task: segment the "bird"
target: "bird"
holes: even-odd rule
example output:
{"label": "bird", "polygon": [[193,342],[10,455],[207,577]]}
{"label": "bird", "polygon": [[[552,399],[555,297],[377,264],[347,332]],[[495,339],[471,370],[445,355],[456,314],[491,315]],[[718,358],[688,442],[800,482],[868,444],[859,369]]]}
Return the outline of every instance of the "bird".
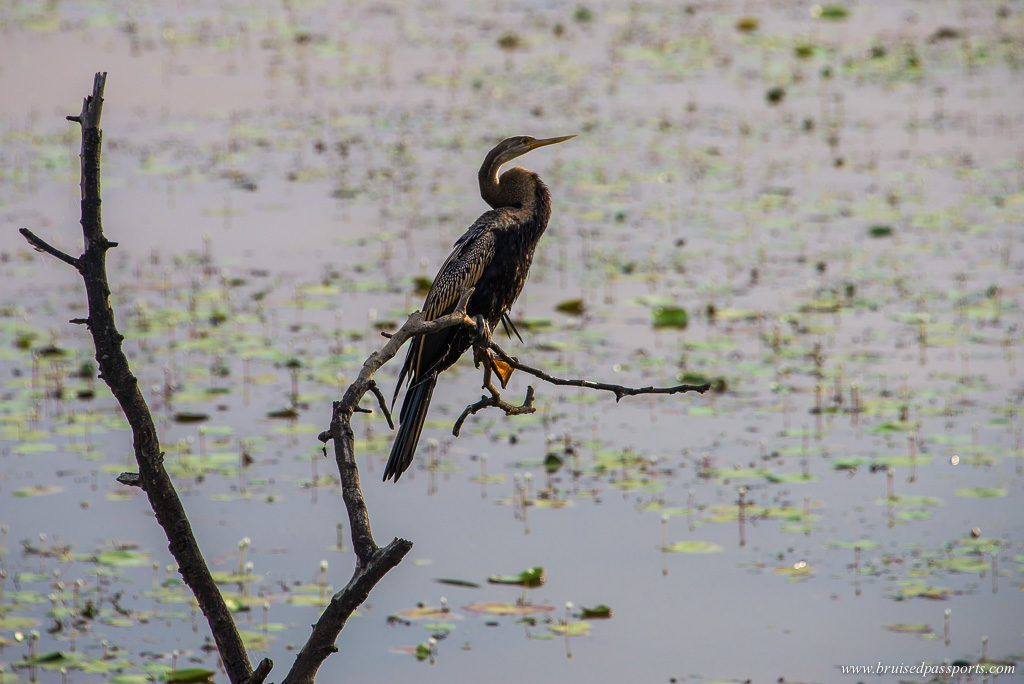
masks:
{"label": "bird", "polygon": [[396,483],[412,462],[438,375],[456,362],[481,334],[488,335],[500,322],[511,338],[510,328],[522,340],[507,314],[524,286],[538,241],[546,229],[551,213],[551,198],[548,188],[535,172],[516,166],[499,173],[504,164],[538,148],[570,140],[576,135],[540,139],[522,135],[505,138],[487,153],[478,173],[480,195],[491,208],[480,216],[455,243],[451,252],[440,268],[425,298],[422,309],[424,320],[433,320],[453,312],[464,288],[475,288],[466,305],[466,315],[477,320],[478,332],[459,326],[413,338],[399,376],[392,405],[396,400],[406,378],[409,385],[400,410],[398,431],[383,476],[384,481],[393,478]]}

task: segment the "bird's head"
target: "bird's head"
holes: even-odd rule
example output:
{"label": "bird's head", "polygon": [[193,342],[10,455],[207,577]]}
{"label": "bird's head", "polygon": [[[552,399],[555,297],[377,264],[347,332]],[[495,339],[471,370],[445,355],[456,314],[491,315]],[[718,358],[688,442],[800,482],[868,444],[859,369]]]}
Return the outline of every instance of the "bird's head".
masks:
{"label": "bird's head", "polygon": [[533,149],[566,141],[576,137],[575,135],[566,136],[543,139],[539,139],[529,136],[514,136],[503,140],[491,151],[494,156],[494,167],[496,168],[509,161],[525,154]]}
{"label": "bird's head", "polygon": [[515,136],[503,140],[488,153],[479,171],[479,179],[481,196],[491,207],[514,206],[521,206],[532,194],[532,189],[538,181],[537,175],[519,167],[515,167],[499,175],[500,167],[507,162],[523,155],[536,148],[563,142],[576,136],[566,136],[543,139],[537,139],[530,136]]}

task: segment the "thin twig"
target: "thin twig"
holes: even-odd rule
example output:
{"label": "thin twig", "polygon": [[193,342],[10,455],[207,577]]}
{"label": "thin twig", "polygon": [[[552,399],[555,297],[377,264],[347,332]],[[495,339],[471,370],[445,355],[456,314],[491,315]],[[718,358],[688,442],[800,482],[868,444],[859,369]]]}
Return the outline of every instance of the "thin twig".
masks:
{"label": "thin twig", "polygon": [[273,667],[273,662],[268,658],[263,658],[254,671],[247,684],[262,684],[269,675]]}
{"label": "thin twig", "polygon": [[[617,402],[623,397],[645,394],[675,394],[693,391],[703,393],[711,387],[709,383],[698,385],[685,384],[666,387],[646,387],[638,388],[581,379],[569,379],[559,378],[525,364],[507,354],[493,340],[489,339],[486,346],[497,354],[501,360],[513,368],[534,376],[553,385],[580,387],[614,393]],[[502,400],[499,392],[490,381],[490,360],[485,358],[485,373],[484,388],[491,393],[490,397],[485,395],[478,401],[466,407],[455,422],[452,432],[455,437],[459,436],[462,426],[467,418],[486,408],[498,408],[508,416],[535,413],[533,387],[529,385],[524,403],[518,406]],[[486,352],[479,353],[475,360],[480,361]]]}
{"label": "thin twig", "polygon": [[646,394],[673,394],[689,392],[697,392],[702,394],[710,388],[710,382],[698,385],[686,384],[664,387],[656,387],[650,386],[638,388],[609,383],[580,379],[564,379],[553,376],[541,370],[522,363],[517,359],[510,356],[492,340],[488,346],[506,363],[515,369],[534,376],[551,384],[563,386],[574,386],[597,390],[612,392],[618,401],[625,396],[632,396]]}
{"label": "thin twig", "polygon": [[18,230],[36,250],[47,253],[74,267],[77,270],[81,270],[81,265],[80,260],[54,247],[34,234],[33,232],[26,228],[22,228]]}
{"label": "thin twig", "polygon": [[526,396],[523,403],[517,406],[504,401],[496,393],[491,396],[482,396],[480,400],[466,407],[453,426],[453,435],[458,437],[462,426],[469,415],[473,415],[483,409],[491,407],[499,408],[508,416],[531,414],[537,411],[533,404],[534,400],[534,390],[533,386],[528,386]]}
{"label": "thin twig", "polygon": [[371,381],[369,387],[370,391],[377,397],[379,405],[388,423],[390,429],[394,430],[395,427],[391,413],[387,406],[387,402],[379,387],[375,381]]}
{"label": "thin twig", "polygon": [[117,476],[116,480],[120,483],[129,486],[133,486],[141,488],[143,487],[142,481],[139,473],[129,472],[123,472]]}

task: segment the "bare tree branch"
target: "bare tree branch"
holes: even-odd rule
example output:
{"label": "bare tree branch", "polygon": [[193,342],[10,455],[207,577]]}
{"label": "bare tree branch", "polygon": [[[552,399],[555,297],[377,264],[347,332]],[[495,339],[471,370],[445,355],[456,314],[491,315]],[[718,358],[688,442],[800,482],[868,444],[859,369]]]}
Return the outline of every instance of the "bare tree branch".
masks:
{"label": "bare tree branch", "polygon": [[[646,394],[673,394],[694,391],[704,394],[710,387],[710,382],[699,385],[684,384],[666,387],[647,387],[637,388],[582,379],[564,379],[553,376],[539,369],[529,366],[510,356],[491,339],[487,341],[486,348],[495,352],[499,359],[512,368],[527,373],[554,385],[579,387],[610,392],[614,394],[618,402],[622,397]],[[486,408],[498,408],[508,416],[535,413],[533,386],[528,386],[527,393],[523,404],[519,405],[510,404],[502,399],[500,393],[490,381],[492,360],[486,358],[486,352],[482,346],[477,351],[477,358],[484,362],[484,388],[490,392],[491,396],[482,396],[480,400],[466,407],[455,422],[452,432],[455,437],[459,436],[462,426],[467,418]]]}
{"label": "bare tree branch", "polygon": [[521,415],[534,413],[536,409],[533,404],[534,398],[534,390],[532,386],[528,386],[526,396],[523,403],[517,406],[504,401],[497,392],[492,392],[492,397],[482,396],[480,400],[467,406],[460,415],[453,427],[453,435],[458,437],[463,423],[470,415],[474,415],[482,409],[493,407],[501,409],[507,416]]}
{"label": "bare tree branch", "polygon": [[146,493],[159,523],[167,536],[171,553],[185,582],[192,591],[208,622],[227,674],[232,683],[249,682],[253,673],[245,649],[231,615],[199,549],[183,507],[163,464],[163,456],[152,416],[121,346],[123,339],[116,326],[109,300],[110,291],[105,264],[106,251],[117,244],[105,239],[101,222],[100,164],[102,139],[100,127],[106,72],[95,74],[92,94],[84,99],[82,113],[67,119],[80,123],[82,132],[81,171],[81,222],[85,245],[84,253],[77,260],[54,248],[25,228],[20,231],[32,245],[73,266],[82,274],[87,294],[89,314],[86,320],[93,338],[100,374],[117,400],[132,429],[139,473],[121,475],[125,483],[141,487]]}
{"label": "bare tree branch", "polygon": [[386,419],[390,429],[394,430],[395,427],[391,413],[388,408],[386,399],[375,381],[371,381],[369,388],[370,391],[377,397],[379,405],[383,414]]}
{"label": "bare tree branch", "polygon": [[355,609],[364,602],[371,590],[389,570],[398,564],[412,547],[412,542],[397,538],[385,547],[376,549],[365,565],[358,566],[348,584],[332,597],[331,601],[313,628],[313,632],[299,653],[294,664],[281,684],[310,684],[315,681],[316,672],[325,659],[338,650],[335,644],[338,635]]}
{"label": "bare tree branch", "polygon": [[36,250],[49,254],[72,266],[77,270],[81,271],[81,265],[79,259],[72,257],[66,253],[54,247],[34,234],[33,232],[26,228],[21,228],[19,231]]}
{"label": "bare tree branch", "polygon": [[[460,324],[476,329],[476,321],[466,315],[466,307],[474,288],[464,289],[453,313],[431,320],[424,320],[422,312],[417,311],[411,314],[399,330],[394,333],[380,332],[388,341],[384,347],[370,354],[363,366],[358,377],[348,388],[342,401],[335,404],[335,414],[337,414],[339,403],[350,404],[350,394],[355,397],[351,402],[351,406],[357,406],[358,402],[367,391],[371,391],[371,383],[376,386],[372,379],[375,372],[393,358],[407,340],[413,337],[437,332]],[[320,433],[318,439],[325,443],[335,437],[331,429]]]}
{"label": "bare tree branch", "polygon": [[650,386],[637,388],[582,379],[564,379],[552,376],[545,372],[522,363],[516,358],[510,356],[492,340],[489,345],[489,349],[493,350],[504,362],[515,369],[527,373],[554,385],[580,387],[611,392],[615,395],[617,401],[626,396],[632,396],[644,394],[673,394],[689,392],[697,392],[702,394],[710,388],[710,382],[698,385],[686,384],[664,387],[654,387]]}
{"label": "bare tree branch", "polygon": [[334,403],[330,429],[319,435],[321,442],[333,441],[341,481],[342,493],[350,520],[351,536],[357,559],[356,568],[348,584],[331,598],[331,602],[313,627],[313,631],[284,680],[284,684],[311,683],[324,660],[338,649],[334,643],[350,615],[366,598],[373,587],[388,571],[399,563],[412,547],[412,542],[397,538],[383,548],[377,546],[373,538],[355,459],[353,434],[351,419],[366,392],[375,394],[389,424],[393,425],[386,401],[373,379],[375,372],[394,357],[405,342],[412,337],[460,325],[476,328],[476,321],[466,315],[466,307],[473,290],[469,288],[462,291],[458,304],[452,313],[434,320],[424,320],[422,312],[413,313],[398,331],[392,335],[381,349],[371,353],[364,363],[357,378],[347,389],[341,401]]}
{"label": "bare tree branch", "polygon": [[273,667],[273,662],[268,658],[264,658],[253,672],[248,684],[262,684],[270,673]]}

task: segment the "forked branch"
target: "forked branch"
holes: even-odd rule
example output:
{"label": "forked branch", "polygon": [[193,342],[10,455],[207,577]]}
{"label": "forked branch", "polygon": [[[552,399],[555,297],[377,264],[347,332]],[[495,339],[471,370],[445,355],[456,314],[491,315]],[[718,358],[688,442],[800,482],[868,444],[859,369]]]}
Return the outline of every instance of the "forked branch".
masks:
{"label": "forked branch", "polygon": [[[626,396],[633,396],[647,394],[673,394],[689,392],[697,392],[702,394],[710,388],[710,382],[698,385],[686,384],[663,387],[632,387],[583,379],[566,379],[553,376],[542,370],[530,366],[509,355],[492,339],[487,343],[487,349],[493,351],[499,360],[512,369],[522,371],[553,385],[578,387],[614,393],[617,402]],[[490,396],[483,395],[480,400],[466,407],[455,422],[452,432],[457,438],[467,418],[486,408],[498,408],[508,416],[535,413],[534,401],[535,395],[533,386],[528,386],[526,396],[523,403],[519,405],[512,404],[503,400],[499,392],[490,381],[491,369],[487,364],[493,361],[485,361],[485,372],[484,388],[489,391]]]}
{"label": "forked branch", "polygon": [[335,456],[341,479],[342,494],[349,515],[352,541],[358,562],[349,583],[333,596],[330,603],[313,628],[313,632],[299,653],[289,673],[283,681],[287,683],[311,683],[324,660],[337,650],[334,642],[354,610],[364,601],[375,584],[392,568],[400,562],[412,547],[412,542],[397,537],[384,547],[378,547],[373,539],[356,463],[351,418],[359,408],[359,403],[367,392],[374,394],[389,424],[394,427],[386,401],[373,379],[375,372],[393,358],[407,339],[458,325],[475,326],[475,321],[467,316],[465,310],[473,289],[462,291],[455,312],[434,320],[426,321],[420,311],[410,315],[403,326],[391,336],[381,349],[370,354],[364,363],[358,376],[347,389],[340,401],[334,403],[330,429],[321,433],[319,439],[324,442],[333,441]]}
{"label": "forked branch", "polygon": [[697,392],[702,394],[710,388],[710,382],[697,385],[691,384],[682,384],[673,386],[661,387],[648,386],[639,388],[582,379],[565,379],[556,377],[521,362],[516,358],[509,355],[492,340],[489,345],[489,349],[493,350],[501,360],[513,368],[534,376],[551,384],[562,386],[572,386],[614,393],[617,402],[626,396],[633,396],[647,394],[673,394],[691,392]]}

